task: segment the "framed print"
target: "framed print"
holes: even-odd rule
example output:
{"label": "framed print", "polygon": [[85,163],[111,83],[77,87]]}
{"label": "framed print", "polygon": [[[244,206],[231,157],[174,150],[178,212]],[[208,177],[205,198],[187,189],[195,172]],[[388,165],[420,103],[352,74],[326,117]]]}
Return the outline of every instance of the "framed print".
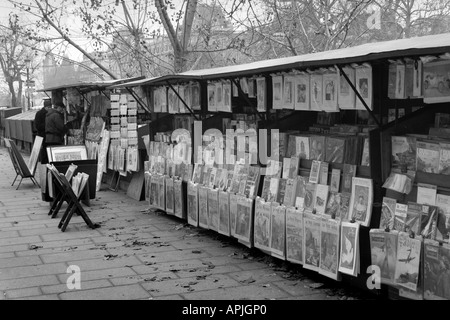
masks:
{"label": "framed print", "polygon": [[[372,72],[372,67],[368,64],[364,64],[364,65],[357,67],[355,72],[356,82],[356,87],[358,91],[370,110],[374,110],[372,105],[373,101]],[[356,109],[359,110],[367,110],[362,103],[359,98],[356,101]]]}
{"label": "framed print", "polygon": [[306,74],[302,74],[294,76],[295,91],[294,98],[294,110],[310,110],[310,75],[305,73]]}
{"label": "framed print", "polygon": [[295,78],[291,75],[286,75],[285,77],[284,75],[283,95],[283,108],[286,109],[294,109],[294,87],[295,81],[294,83]]}
{"label": "framed print", "polygon": [[422,83],[423,87],[424,103],[433,103],[446,102],[450,101],[450,80],[449,76],[450,68],[450,61],[446,60],[441,61],[437,61],[425,63],[423,67],[423,79]]}
{"label": "framed print", "polygon": [[338,96],[337,92],[338,86],[338,74],[336,73],[323,74],[323,111],[330,112],[339,112],[338,103]]}
{"label": "framed print", "polygon": [[267,110],[266,91],[266,79],[263,77],[261,77],[256,79],[257,93],[257,111],[261,112],[265,112]]}
{"label": "framed print", "polygon": [[312,74],[310,77],[310,88],[311,110],[317,111],[321,111],[323,107],[322,105],[323,103],[323,75],[321,74]]}
{"label": "framed print", "polygon": [[55,146],[47,147],[47,149],[50,149],[50,153],[49,162],[73,161],[82,160],[87,160],[87,149],[83,144],[78,146]]}
{"label": "framed print", "polygon": [[[354,90],[353,90],[343,74],[339,71],[338,103],[339,109],[344,110],[351,109],[349,110],[355,109],[355,102],[356,104],[355,98],[356,96]],[[354,68],[350,67],[346,67],[342,68],[343,71],[349,79],[352,84],[356,86],[356,82],[355,84],[356,79],[355,77],[356,73]]]}
{"label": "framed print", "polygon": [[283,105],[283,76],[272,76],[272,81],[273,101],[273,109],[282,109]]}

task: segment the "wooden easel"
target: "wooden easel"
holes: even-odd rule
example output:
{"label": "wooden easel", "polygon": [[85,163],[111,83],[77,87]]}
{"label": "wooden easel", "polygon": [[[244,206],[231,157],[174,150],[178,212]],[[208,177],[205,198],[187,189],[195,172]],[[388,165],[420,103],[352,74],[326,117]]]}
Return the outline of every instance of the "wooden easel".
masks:
{"label": "wooden easel", "polygon": [[40,188],[40,186],[34,176],[34,173],[31,173],[21,154],[12,140],[5,138],[5,144],[16,172],[16,176],[11,186],[13,186],[19,176],[21,177],[19,184],[16,189],[17,191],[20,186],[23,179],[26,178],[30,178],[34,184]]}

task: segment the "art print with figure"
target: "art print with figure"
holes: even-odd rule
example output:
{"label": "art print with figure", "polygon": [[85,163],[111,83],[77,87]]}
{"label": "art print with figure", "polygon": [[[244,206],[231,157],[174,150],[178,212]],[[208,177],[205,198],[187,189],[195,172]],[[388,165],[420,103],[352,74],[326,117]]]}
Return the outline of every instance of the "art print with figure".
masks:
{"label": "art print with figure", "polygon": [[358,272],[357,267],[357,259],[359,252],[359,231],[360,225],[357,223],[346,222],[342,222],[341,225],[340,250],[339,271],[340,272],[354,276],[356,276]]}
{"label": "art print with figure", "polygon": [[372,179],[365,178],[353,177],[352,180],[352,189],[350,205],[350,220],[354,219],[355,221],[360,223],[364,226],[369,226],[371,217],[373,200],[373,183]]}

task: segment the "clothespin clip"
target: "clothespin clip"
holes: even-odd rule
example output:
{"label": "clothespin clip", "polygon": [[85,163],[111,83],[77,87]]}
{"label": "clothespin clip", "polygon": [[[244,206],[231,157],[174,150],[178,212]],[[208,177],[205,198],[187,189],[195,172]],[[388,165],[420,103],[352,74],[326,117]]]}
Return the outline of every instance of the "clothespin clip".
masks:
{"label": "clothespin clip", "polygon": [[385,231],[385,232],[389,233],[390,231],[390,230],[389,226],[386,226]]}
{"label": "clothespin clip", "polygon": [[410,238],[414,239],[415,237],[415,233],[411,230],[410,229],[409,236]]}

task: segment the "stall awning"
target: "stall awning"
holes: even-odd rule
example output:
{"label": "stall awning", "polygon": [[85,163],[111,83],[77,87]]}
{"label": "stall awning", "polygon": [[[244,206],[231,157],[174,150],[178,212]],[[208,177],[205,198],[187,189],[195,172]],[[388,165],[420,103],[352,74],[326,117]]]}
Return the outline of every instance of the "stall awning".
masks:
{"label": "stall awning", "polygon": [[121,84],[129,82],[141,80],[146,78],[143,76],[138,77],[118,79],[107,80],[88,82],[80,82],[52,87],[50,87],[38,90],[36,91],[39,92],[51,91],[62,90],[72,88],[77,88],[84,91],[88,91],[101,90],[116,84]]}
{"label": "stall awning", "polygon": [[28,111],[20,113],[10,117],[6,118],[8,120],[34,120],[36,113],[40,110],[28,110]]}

